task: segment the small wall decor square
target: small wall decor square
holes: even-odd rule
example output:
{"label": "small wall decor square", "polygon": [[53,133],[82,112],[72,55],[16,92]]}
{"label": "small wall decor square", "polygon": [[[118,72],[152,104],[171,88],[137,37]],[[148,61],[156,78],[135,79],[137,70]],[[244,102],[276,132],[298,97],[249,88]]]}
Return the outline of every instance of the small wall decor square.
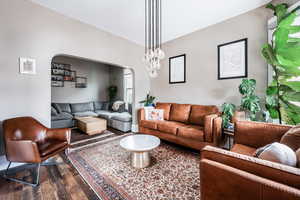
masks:
{"label": "small wall decor square", "polygon": [[20,73],[23,74],[36,74],[36,61],[35,59],[27,58],[20,57],[19,59],[19,63]]}
{"label": "small wall decor square", "polygon": [[185,83],[186,81],[186,56],[187,55],[184,54],[180,55],[172,57],[169,58],[169,83],[172,84]]}
{"label": "small wall decor square", "polygon": [[227,79],[239,78],[243,78],[247,77],[247,61],[248,63],[247,54],[248,53],[247,46],[247,38],[239,40],[223,44],[218,46],[218,80]]}

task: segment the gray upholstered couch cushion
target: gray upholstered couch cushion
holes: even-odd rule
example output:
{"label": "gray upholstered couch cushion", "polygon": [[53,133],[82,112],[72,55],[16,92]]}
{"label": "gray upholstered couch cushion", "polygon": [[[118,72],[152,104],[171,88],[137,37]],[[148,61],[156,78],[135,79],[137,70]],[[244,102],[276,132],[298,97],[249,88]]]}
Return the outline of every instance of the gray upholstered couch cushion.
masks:
{"label": "gray upholstered couch cushion", "polygon": [[52,103],[52,105],[58,112],[59,113],[65,112],[70,113],[71,113],[71,108],[69,103]]}
{"label": "gray upholstered couch cushion", "polygon": [[123,122],[131,122],[132,118],[132,117],[129,113],[125,112],[121,113],[119,113],[115,115],[112,116],[111,119],[116,120]]}
{"label": "gray upholstered couch cushion", "polygon": [[94,108],[95,112],[97,110],[102,110],[103,108],[104,102],[97,101],[93,102],[94,104]]}
{"label": "gray upholstered couch cushion", "polygon": [[63,112],[56,115],[52,116],[51,115],[51,120],[53,121],[62,120],[71,119],[74,117],[70,114],[65,112]]}
{"label": "gray upholstered couch cushion", "polygon": [[73,115],[74,113],[85,112],[90,111],[94,111],[94,107],[93,102],[89,102],[87,103],[75,103],[71,104],[71,108]]}
{"label": "gray upholstered couch cushion", "polygon": [[95,116],[95,117],[99,115],[92,111],[87,111],[85,112],[79,112],[73,113],[74,117],[82,117]]}
{"label": "gray upholstered couch cushion", "polygon": [[55,116],[58,115],[58,111],[52,106],[51,107],[51,116]]}

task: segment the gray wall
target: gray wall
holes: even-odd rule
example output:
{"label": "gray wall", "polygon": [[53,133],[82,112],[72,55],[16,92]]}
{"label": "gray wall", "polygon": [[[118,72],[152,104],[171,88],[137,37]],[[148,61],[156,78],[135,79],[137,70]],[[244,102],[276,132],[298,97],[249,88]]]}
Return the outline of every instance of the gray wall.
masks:
{"label": "gray wall", "polygon": [[[129,41],[62,15],[26,0],[0,0],[0,25],[1,29],[0,34],[0,85],[0,121],[9,118],[20,116],[33,116],[45,125],[50,127],[51,79],[51,72],[50,68],[52,58],[57,55],[70,55],[89,59],[106,63],[111,63],[120,66],[125,66],[133,69],[135,73],[135,101],[142,99],[149,90],[150,86],[149,81],[144,65],[141,60],[144,52],[144,48]],[[19,74],[19,57],[28,57],[36,59],[37,67],[37,75],[23,75]],[[133,112],[133,120],[136,124],[136,112]]]}
{"label": "gray wall", "polygon": [[111,68],[110,69],[110,85],[114,85],[118,87],[118,90],[116,98],[118,100],[124,100],[124,69],[119,67],[113,67]]}
{"label": "gray wall", "polygon": [[[240,95],[238,91],[238,86],[242,79],[221,80],[217,80],[217,70],[218,66],[217,49],[217,45],[248,37],[248,70],[249,78],[255,78],[257,81],[257,93],[262,96],[266,87],[267,79],[267,67],[266,63],[260,54],[261,47],[267,40],[267,21],[271,12],[264,8],[259,8],[244,14],[218,24],[208,27],[167,43],[163,45],[163,49],[166,53],[166,59],[162,61],[163,66],[159,74],[158,78],[151,81],[151,91],[160,101],[201,104],[214,104],[219,106],[225,102],[231,102],[236,104],[240,104]],[[186,54],[186,66],[187,82],[184,84],[176,84],[172,85],[168,83],[169,75],[168,58],[181,54]]]}
{"label": "gray wall", "polygon": [[71,69],[76,71],[77,76],[82,76],[87,77],[88,85],[87,83],[87,88],[75,88],[75,82],[70,82],[64,81],[64,87],[51,87],[51,102],[64,103],[76,103],[94,101],[108,101],[107,90],[108,85],[109,87],[110,73],[110,68],[116,68],[118,67],[110,66],[104,64],[96,62],[75,58],[63,56],[54,57],[53,62],[72,64]]}

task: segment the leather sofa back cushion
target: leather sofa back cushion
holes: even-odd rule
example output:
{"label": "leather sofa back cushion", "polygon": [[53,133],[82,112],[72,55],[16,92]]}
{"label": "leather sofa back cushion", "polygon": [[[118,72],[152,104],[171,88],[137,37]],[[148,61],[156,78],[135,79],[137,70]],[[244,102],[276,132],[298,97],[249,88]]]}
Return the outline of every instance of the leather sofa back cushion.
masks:
{"label": "leather sofa back cushion", "polygon": [[164,110],[164,120],[170,120],[170,113],[172,104],[170,103],[157,103],[155,107],[156,109],[160,109]]}
{"label": "leather sofa back cushion", "polygon": [[192,124],[197,125],[204,126],[204,119],[206,115],[215,114],[219,112],[217,107],[216,106],[212,106],[196,105],[192,105],[191,108],[191,112],[189,118],[189,123]]}
{"label": "leather sofa back cushion", "polygon": [[189,118],[191,107],[191,105],[189,104],[172,104],[170,115],[170,119],[171,121],[175,121],[180,122],[187,123]]}
{"label": "leather sofa back cushion", "polygon": [[294,150],[295,151],[300,148],[300,125],[299,125],[292,128],[283,135],[280,141],[280,143],[284,144],[288,146]]}
{"label": "leather sofa back cushion", "polygon": [[84,112],[89,111],[93,111],[94,109],[93,103],[91,102],[87,102],[89,103],[77,103],[71,104],[71,107],[72,113]]}

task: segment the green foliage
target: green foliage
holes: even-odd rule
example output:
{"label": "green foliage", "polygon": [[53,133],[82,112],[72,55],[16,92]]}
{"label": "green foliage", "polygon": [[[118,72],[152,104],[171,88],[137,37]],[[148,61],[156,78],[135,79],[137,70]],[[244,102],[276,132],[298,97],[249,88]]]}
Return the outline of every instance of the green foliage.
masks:
{"label": "green foliage", "polygon": [[300,123],[300,110],[299,106],[295,105],[294,102],[300,102],[300,81],[294,78],[300,76],[300,38],[293,37],[293,34],[300,32],[300,26],[293,24],[296,18],[298,17],[299,7],[298,7],[290,13],[287,13],[287,4],[282,4],[274,5],[270,3],[266,7],[273,10],[274,14],[277,18],[277,26],[273,34],[272,44],[265,44],[262,48],[262,55],[268,63],[273,67],[274,73],[273,81],[266,91],[266,108],[269,112],[271,117],[274,119],[279,119],[281,124],[282,119],[286,124],[296,124]]}
{"label": "green foliage", "polygon": [[118,90],[117,86],[113,85],[111,87],[110,85],[107,89],[109,97],[109,99],[111,102],[115,100]]}
{"label": "green foliage", "polygon": [[253,121],[256,121],[256,112],[257,114],[260,110],[261,111],[260,105],[260,101],[259,97],[255,94],[256,85],[256,81],[253,79],[243,79],[242,82],[239,87],[239,90],[242,96],[241,103],[241,108],[247,111],[249,111],[250,115],[250,119]]}
{"label": "green foliage", "polygon": [[143,103],[145,107],[146,106],[150,106],[155,102],[153,101],[157,98],[153,96],[152,96],[148,93],[145,100],[140,101],[139,103]]}
{"label": "green foliage", "polygon": [[229,124],[236,109],[236,106],[234,104],[228,103],[224,103],[222,106],[222,114],[223,126],[224,128],[228,128]]}

